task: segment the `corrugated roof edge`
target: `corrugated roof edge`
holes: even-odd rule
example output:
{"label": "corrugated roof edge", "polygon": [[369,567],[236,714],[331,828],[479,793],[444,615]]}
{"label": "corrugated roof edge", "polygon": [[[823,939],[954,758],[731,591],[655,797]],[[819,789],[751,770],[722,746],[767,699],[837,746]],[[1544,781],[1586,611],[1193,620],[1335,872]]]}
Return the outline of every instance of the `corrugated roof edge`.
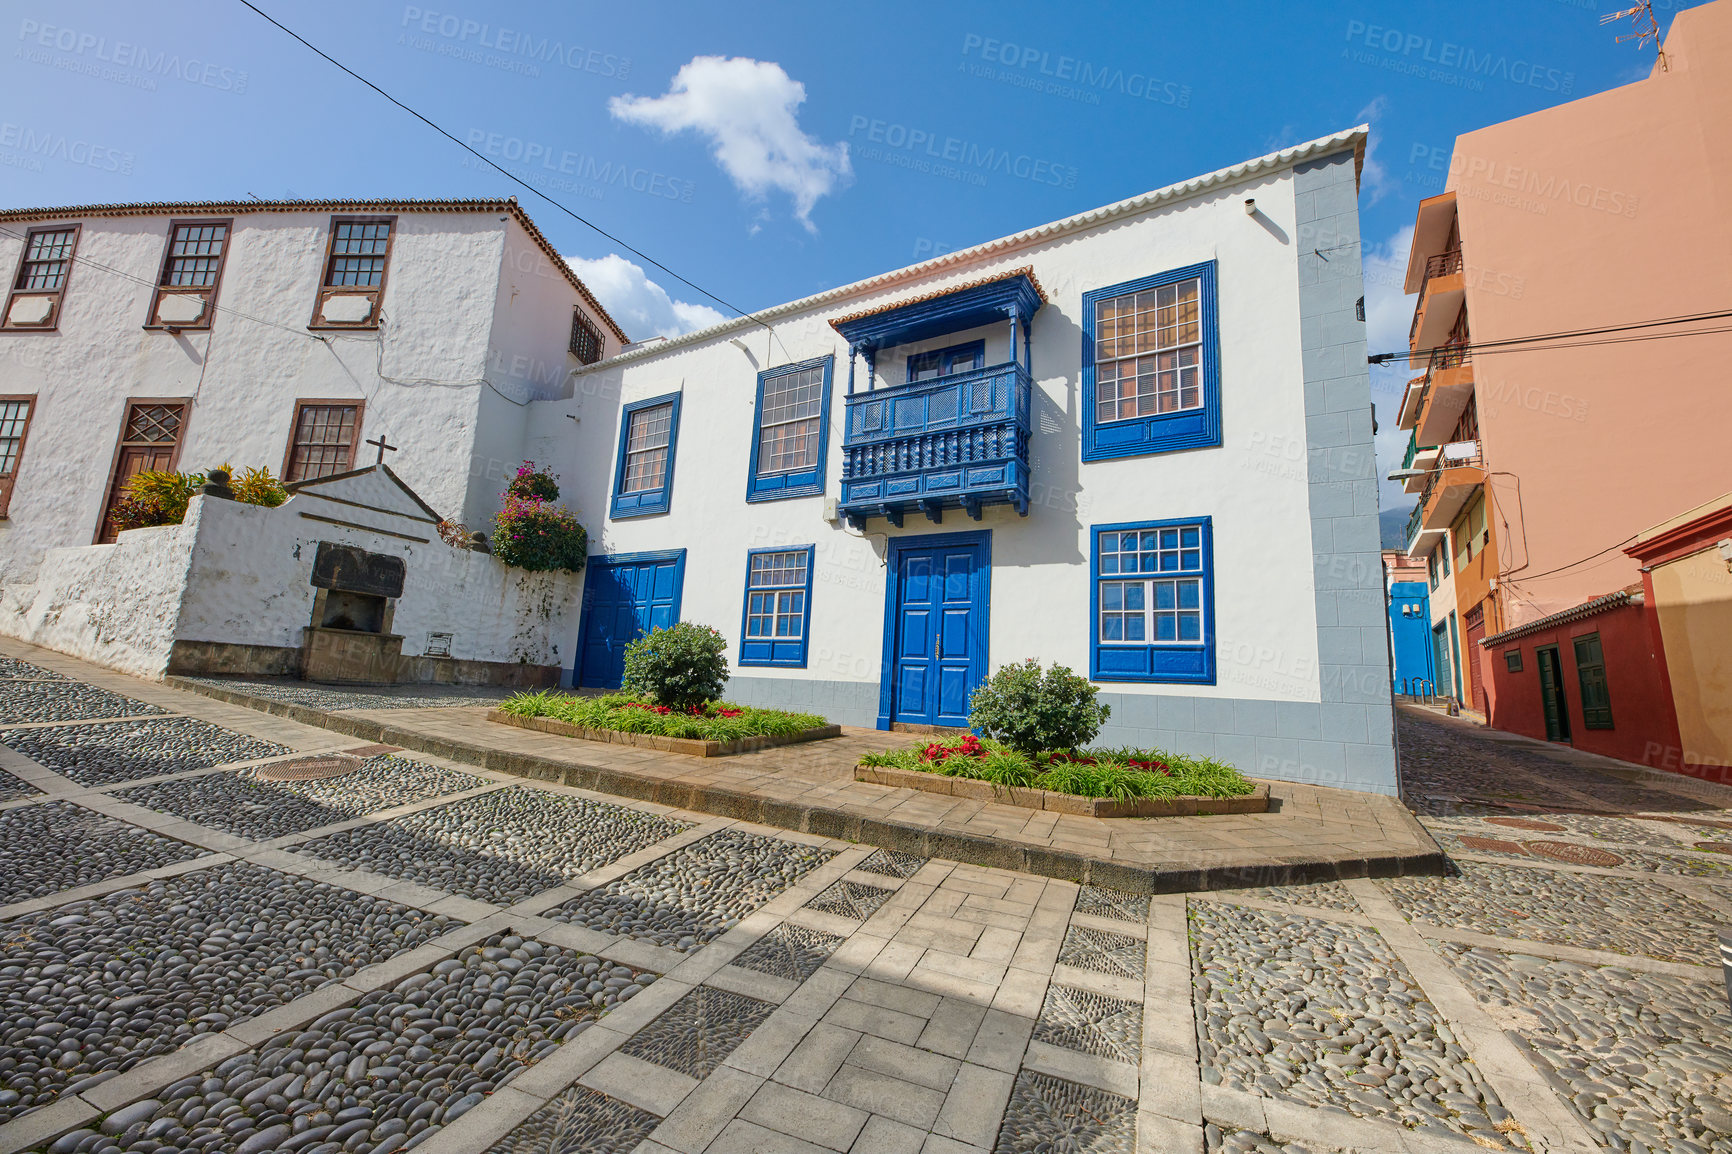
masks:
{"label": "corrugated roof edge", "polygon": [[1355,154],[1356,178],[1362,165],[1369,124],[1361,125],[1079,214],[919,263],[699,329],[648,347],[627,351],[579,370],[580,375],[637,361],[703,342],[758,324],[963,266],[1026,246],[1195,195],[1221,184],[1232,183],[1252,174],[1286,168],[1316,156],[1329,155],[1351,147]]}
{"label": "corrugated roof edge", "polygon": [[509,212],[623,345],[632,342],[538,228],[514,196],[503,199],[380,199],[274,200],[116,203],[74,206],[0,209],[0,222],[50,220],[97,217],[203,215],[232,215],[271,212],[310,211],[314,212],[473,213]]}

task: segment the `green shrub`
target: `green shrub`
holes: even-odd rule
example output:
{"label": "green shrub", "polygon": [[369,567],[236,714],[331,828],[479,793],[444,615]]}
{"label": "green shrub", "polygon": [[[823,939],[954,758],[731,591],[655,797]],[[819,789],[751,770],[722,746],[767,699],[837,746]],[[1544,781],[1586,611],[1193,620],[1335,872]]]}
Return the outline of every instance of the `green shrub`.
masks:
{"label": "green shrub", "polygon": [[654,630],[625,647],[623,689],[676,710],[686,710],[719,698],[728,680],[725,639],[716,629],[690,622],[680,622],[670,627]]}
{"label": "green shrub", "polygon": [[1043,672],[1038,661],[1032,658],[1022,663],[1003,666],[975,691],[971,699],[970,726],[1028,756],[1047,750],[1080,748],[1095,737],[1111,710],[1096,700],[1096,687],[1066,667],[1055,664]]}
{"label": "green shrub", "polygon": [[546,466],[538,470],[531,461],[525,460],[515,473],[504,492],[506,496],[553,502],[559,498],[560,492],[556,478]]}
{"label": "green shrub", "polygon": [[532,571],[563,570],[573,572],[582,571],[587,559],[587,532],[570,511],[532,497],[519,497],[508,494],[501,512],[496,515],[492,549],[495,556],[506,565]]}
{"label": "green shrub", "polygon": [[[145,470],[129,478],[125,495],[115,505],[112,515],[120,530],[182,523],[190,500],[208,480],[208,473],[185,473]],[[231,466],[225,464],[219,467],[231,475],[231,489],[236,501],[268,507],[280,506],[288,497],[287,489],[265,467],[247,468],[237,476]]]}

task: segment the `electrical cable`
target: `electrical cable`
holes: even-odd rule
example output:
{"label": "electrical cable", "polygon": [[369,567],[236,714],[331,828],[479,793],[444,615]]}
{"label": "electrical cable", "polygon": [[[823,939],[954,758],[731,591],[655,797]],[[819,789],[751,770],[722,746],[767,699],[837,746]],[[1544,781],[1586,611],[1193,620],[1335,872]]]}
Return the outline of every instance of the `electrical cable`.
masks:
{"label": "electrical cable", "polygon": [[[1439,346],[1474,354],[1497,351],[1520,351],[1521,347],[1540,342],[1558,341],[1578,337],[1604,335],[1663,326],[1732,318],[1732,310],[1722,310],[1625,324],[1554,332],[1492,341],[1471,342],[1461,345]],[[1382,365],[1397,360],[1414,358],[1437,350],[1427,349],[1374,354],[1367,357],[1368,363]],[[1678,333],[1658,334],[1654,337],[1633,339],[1657,339],[1661,337],[1708,335],[1729,330],[1723,328]],[[1594,344],[1617,342],[1588,342]]]}
{"label": "electrical cable", "polygon": [[247,0],[237,0],[244,6],[343,72],[364,85],[475,157],[481,162],[611,242],[625,249],[675,279],[736,313],[741,317],[770,328],[768,324],[676,272],[515,175],[436,123],[342,63]]}

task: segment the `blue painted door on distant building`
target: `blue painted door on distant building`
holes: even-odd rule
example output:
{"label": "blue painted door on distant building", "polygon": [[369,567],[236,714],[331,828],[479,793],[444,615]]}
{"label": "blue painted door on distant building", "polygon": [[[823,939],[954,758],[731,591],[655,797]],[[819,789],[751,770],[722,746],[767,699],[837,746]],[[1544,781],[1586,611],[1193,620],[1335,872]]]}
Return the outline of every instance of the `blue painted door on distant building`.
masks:
{"label": "blue painted door on distant building", "polygon": [[624,647],[650,630],[670,626],[679,620],[685,550],[590,558],[584,592],[584,604],[574,683],[581,688],[616,689],[622,684]]}
{"label": "blue painted door on distant building", "polygon": [[886,627],[888,648],[881,698],[880,727],[888,728],[888,722],[966,727],[971,694],[987,674],[988,603],[990,568],[990,538],[988,533],[963,533],[892,539]]}

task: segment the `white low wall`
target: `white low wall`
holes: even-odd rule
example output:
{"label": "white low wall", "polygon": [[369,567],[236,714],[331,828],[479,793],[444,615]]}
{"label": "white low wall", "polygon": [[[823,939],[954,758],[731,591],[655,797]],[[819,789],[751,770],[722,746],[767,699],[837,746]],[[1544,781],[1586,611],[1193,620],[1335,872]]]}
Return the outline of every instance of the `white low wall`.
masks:
{"label": "white low wall", "polygon": [[136,675],[162,676],[176,640],[299,649],[317,591],[309,582],[319,541],[338,542],[405,559],[404,595],[396,601],[392,632],[403,635],[405,656],[422,655],[430,632],[451,633],[450,657],[461,660],[569,668],[581,602],[582,574],[532,573],[507,567],[490,555],[452,548],[440,540],[431,523],[414,520],[386,475],[371,473],[304,490],[276,509],[205,497],[193,498],[183,525],[125,531],[115,544],[53,549],[35,582],[0,588],[0,633]]}

